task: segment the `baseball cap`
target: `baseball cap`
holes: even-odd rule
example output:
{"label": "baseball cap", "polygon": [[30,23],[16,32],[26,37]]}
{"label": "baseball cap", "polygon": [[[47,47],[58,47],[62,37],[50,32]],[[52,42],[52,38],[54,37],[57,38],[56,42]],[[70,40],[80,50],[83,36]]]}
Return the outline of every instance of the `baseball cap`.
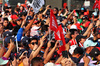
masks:
{"label": "baseball cap", "polygon": [[99,49],[95,47],[95,49],[94,47],[90,53],[90,56],[94,58],[92,59],[95,60],[95,57],[99,55],[100,55],[100,53]]}
{"label": "baseball cap", "polygon": [[36,20],[32,23],[37,23],[41,21]]}
{"label": "baseball cap", "polygon": [[86,48],[92,46],[96,46],[97,44],[97,42],[94,42],[90,40],[86,40],[83,45],[85,49]]}
{"label": "baseball cap", "polygon": [[93,17],[97,17],[97,15],[98,17],[97,12],[96,12],[91,13],[95,16]]}
{"label": "baseball cap", "polygon": [[2,58],[0,58],[0,65],[4,65],[8,63],[8,60],[6,60]]}
{"label": "baseball cap", "polygon": [[22,40],[22,44],[26,47],[28,47],[29,41],[30,43],[30,38],[25,36]]}
{"label": "baseball cap", "polygon": [[7,31],[3,33],[3,36],[6,37],[12,36],[12,33],[8,31]]}
{"label": "baseball cap", "polygon": [[77,35],[76,38],[77,41],[81,39],[82,38],[84,38],[85,40],[86,36],[81,35]]}
{"label": "baseball cap", "polygon": [[12,41],[15,41],[15,37],[11,36],[7,37],[6,37],[4,41],[5,45],[6,44],[10,43],[10,39],[12,39]]}
{"label": "baseball cap", "polygon": [[77,31],[77,26],[75,25],[73,25],[69,28],[72,29],[76,29]]}
{"label": "baseball cap", "polygon": [[28,16],[26,20],[32,20],[34,18],[32,16]]}

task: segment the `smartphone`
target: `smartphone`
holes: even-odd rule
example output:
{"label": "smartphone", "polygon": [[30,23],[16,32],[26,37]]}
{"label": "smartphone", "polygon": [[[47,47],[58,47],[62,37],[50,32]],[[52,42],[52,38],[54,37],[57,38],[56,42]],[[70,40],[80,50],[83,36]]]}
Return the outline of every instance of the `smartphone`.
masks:
{"label": "smartphone", "polygon": [[63,44],[63,42],[60,40],[59,42],[61,47]]}
{"label": "smartphone", "polygon": [[62,51],[62,55],[63,57],[68,58],[68,52],[66,51]]}

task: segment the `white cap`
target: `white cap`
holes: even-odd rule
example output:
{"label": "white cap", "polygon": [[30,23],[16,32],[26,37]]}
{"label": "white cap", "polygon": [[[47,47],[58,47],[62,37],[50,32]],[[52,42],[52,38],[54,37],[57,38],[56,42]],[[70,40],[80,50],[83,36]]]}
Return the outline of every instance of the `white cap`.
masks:
{"label": "white cap", "polygon": [[48,62],[48,63],[43,66],[55,66],[55,64],[50,62]]}
{"label": "white cap", "polygon": [[91,13],[95,16],[97,16],[97,12],[95,12]]}
{"label": "white cap", "polygon": [[73,25],[69,28],[72,29],[76,29],[77,31],[77,26],[75,25]]}

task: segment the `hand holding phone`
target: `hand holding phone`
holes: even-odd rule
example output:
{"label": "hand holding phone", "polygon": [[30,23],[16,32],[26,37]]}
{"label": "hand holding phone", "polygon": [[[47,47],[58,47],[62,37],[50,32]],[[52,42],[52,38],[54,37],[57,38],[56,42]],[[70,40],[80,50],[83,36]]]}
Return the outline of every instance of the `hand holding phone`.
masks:
{"label": "hand holding phone", "polygon": [[62,51],[62,55],[64,58],[68,58],[68,52],[66,51]]}

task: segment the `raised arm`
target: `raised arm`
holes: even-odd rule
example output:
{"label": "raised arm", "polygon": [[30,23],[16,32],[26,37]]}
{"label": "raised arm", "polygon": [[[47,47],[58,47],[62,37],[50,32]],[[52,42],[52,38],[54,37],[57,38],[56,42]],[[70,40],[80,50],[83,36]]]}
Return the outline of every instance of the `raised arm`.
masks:
{"label": "raised arm", "polygon": [[8,58],[9,58],[9,57],[11,53],[11,52],[15,46],[14,43],[14,41],[13,43],[11,39],[10,41],[10,46],[8,50],[3,57]]}
{"label": "raised arm", "polygon": [[49,49],[51,45],[51,41],[49,41],[47,45],[47,47],[44,53],[43,59],[44,57],[44,60],[47,56]]}
{"label": "raised arm", "polygon": [[55,43],[55,45],[52,49],[48,54],[46,58],[44,60],[44,64],[46,64],[52,57],[54,52],[57,47],[58,41]]}
{"label": "raised arm", "polygon": [[35,57],[37,56],[43,45],[44,38],[41,38],[40,41],[41,42],[39,46],[36,50],[33,50],[29,58],[30,61]]}
{"label": "raised arm", "polygon": [[90,31],[93,26],[93,23],[91,23],[86,31],[83,35],[83,36],[87,36],[88,32]]}
{"label": "raised arm", "polygon": [[35,15],[33,19],[34,20],[30,20],[32,21],[25,27],[25,32],[26,32],[30,29],[32,25],[35,20],[36,18],[37,20],[37,16]]}

